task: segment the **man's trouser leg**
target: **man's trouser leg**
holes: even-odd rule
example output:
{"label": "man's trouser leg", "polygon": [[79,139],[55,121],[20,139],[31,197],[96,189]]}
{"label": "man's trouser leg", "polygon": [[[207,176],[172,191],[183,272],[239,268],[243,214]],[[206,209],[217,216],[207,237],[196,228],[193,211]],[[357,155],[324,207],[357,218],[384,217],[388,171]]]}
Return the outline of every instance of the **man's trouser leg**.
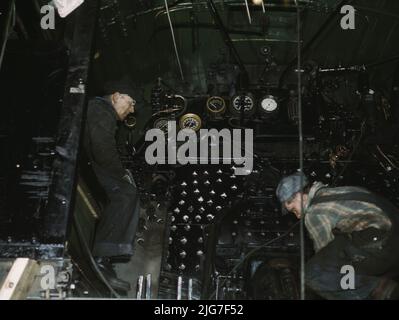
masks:
{"label": "man's trouser leg", "polygon": [[102,174],[97,177],[107,193],[109,201],[104,210],[97,227],[93,251],[93,256],[106,257],[129,255],[134,255],[133,245],[139,217],[139,195],[136,187],[121,179],[121,180]]}
{"label": "man's trouser leg", "polygon": [[[363,273],[357,269],[354,262],[357,258],[362,259],[367,253],[363,252],[353,245],[350,239],[347,235],[337,235],[335,239],[322,249],[306,263],[306,285],[322,297],[328,299],[367,299],[373,290],[377,287],[380,280],[378,276]],[[354,290],[346,287],[350,282],[348,269],[341,269],[345,266],[352,266],[354,269]],[[370,257],[366,255],[366,260]],[[358,252],[358,257],[355,256]]]}

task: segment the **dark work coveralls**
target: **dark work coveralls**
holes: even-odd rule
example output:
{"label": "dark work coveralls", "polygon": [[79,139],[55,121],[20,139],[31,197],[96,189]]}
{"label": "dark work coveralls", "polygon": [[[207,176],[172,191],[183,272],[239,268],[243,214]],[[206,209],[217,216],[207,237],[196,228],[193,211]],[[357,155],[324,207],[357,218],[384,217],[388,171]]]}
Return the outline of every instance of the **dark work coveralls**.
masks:
{"label": "dark work coveralls", "polygon": [[136,185],[128,183],[123,177],[126,175],[126,171],[121,162],[117,149],[116,134],[118,127],[118,117],[116,112],[111,103],[103,98],[97,97],[89,101],[88,106],[84,140],[85,151],[89,160],[91,161],[93,169],[98,180],[105,191],[109,200],[101,216],[97,226],[93,249],[93,255],[96,257],[105,257],[133,255],[133,244],[138,223],[139,213],[139,197]]}
{"label": "dark work coveralls", "polygon": [[[383,277],[390,277],[399,275],[399,210],[387,200],[375,194],[368,194],[352,192],[345,194],[314,197],[309,206],[324,202],[353,200],[371,203],[379,207],[391,220],[392,226],[389,232],[371,228],[349,234],[341,233],[335,234],[335,239],[322,249],[306,263],[306,281],[307,285],[326,299],[374,299],[373,293]],[[344,275],[340,271],[343,265],[352,266],[355,272],[355,289],[342,290],[340,282]]]}

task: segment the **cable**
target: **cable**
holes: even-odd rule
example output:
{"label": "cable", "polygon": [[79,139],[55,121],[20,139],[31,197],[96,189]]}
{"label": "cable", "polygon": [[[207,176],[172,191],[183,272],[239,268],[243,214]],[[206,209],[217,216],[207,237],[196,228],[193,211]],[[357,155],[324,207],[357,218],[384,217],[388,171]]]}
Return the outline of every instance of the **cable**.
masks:
{"label": "cable", "polygon": [[[233,273],[252,255],[256,252],[263,248],[280,239],[286,236],[298,225],[300,221],[298,221],[286,231],[286,232],[279,236],[275,238],[270,240],[264,244],[260,246],[253,249],[240,260],[226,276],[226,278],[219,286],[220,287],[221,287],[225,284],[228,279],[227,278],[228,277]],[[210,300],[216,295],[217,289],[210,295],[210,296],[208,300]]]}

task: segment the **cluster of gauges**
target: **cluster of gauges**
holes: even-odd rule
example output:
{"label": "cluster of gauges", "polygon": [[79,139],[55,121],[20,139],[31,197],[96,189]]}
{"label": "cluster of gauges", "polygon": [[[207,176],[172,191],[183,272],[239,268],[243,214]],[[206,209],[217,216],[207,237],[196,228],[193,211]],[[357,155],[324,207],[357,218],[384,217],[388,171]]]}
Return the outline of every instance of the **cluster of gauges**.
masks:
{"label": "cluster of gauges", "polygon": [[[234,96],[231,99],[227,100],[219,96],[212,96],[207,99],[206,104],[206,109],[209,115],[216,117],[223,115],[228,108],[233,117],[237,117],[241,116],[247,117],[254,114],[258,110],[263,115],[268,115],[275,114],[277,111],[279,106],[278,99],[271,95],[264,96],[259,100],[255,100],[253,94],[243,94]],[[202,125],[202,120],[200,116],[194,113],[186,113],[182,115],[179,112],[178,116],[180,116],[179,123],[180,129],[191,129],[198,132]],[[166,117],[162,117],[157,119],[154,123],[154,127],[160,129],[167,134],[168,128],[168,122],[170,119]]]}
{"label": "cluster of gauges", "polygon": [[[201,128],[202,124],[202,122],[201,117],[196,114],[192,113],[186,113],[181,117],[179,121],[179,125],[180,129],[191,129],[195,131],[197,131]],[[166,134],[168,131],[168,122],[173,120],[169,118],[163,117],[162,118],[158,118],[154,123],[154,128],[160,129],[161,130]]]}
{"label": "cluster of gauges", "polygon": [[[235,116],[242,115],[246,116],[254,114],[258,110],[264,114],[268,114],[275,113],[278,108],[278,99],[271,95],[264,96],[259,100],[255,100],[254,96],[249,93],[245,93],[247,94],[237,95],[232,97],[229,104],[229,109],[232,115]],[[213,114],[222,114],[226,111],[227,107],[227,103],[225,99],[219,96],[211,96],[207,101],[206,106],[208,113]]]}

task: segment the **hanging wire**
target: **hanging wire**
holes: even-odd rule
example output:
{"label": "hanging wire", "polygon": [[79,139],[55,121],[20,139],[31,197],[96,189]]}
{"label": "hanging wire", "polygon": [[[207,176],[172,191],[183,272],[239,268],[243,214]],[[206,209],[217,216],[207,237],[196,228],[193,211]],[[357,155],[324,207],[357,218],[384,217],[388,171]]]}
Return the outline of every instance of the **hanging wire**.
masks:
{"label": "hanging wire", "polygon": [[[301,74],[302,70],[301,65],[301,33],[300,8],[297,0],[295,0],[295,3],[297,11],[297,60],[298,94],[298,115],[299,145],[299,160],[300,172],[303,173],[303,139],[302,116],[302,102],[301,89],[302,85],[301,83],[302,79]],[[305,252],[304,229],[304,210],[303,199],[301,196],[301,209],[302,215],[300,219],[300,265],[301,269],[300,274],[300,286],[301,284],[300,296],[301,300],[305,300]],[[300,180],[300,185],[303,186],[303,176],[301,173]]]}
{"label": "hanging wire", "polygon": [[183,82],[185,81],[179,55],[178,51],[175,37],[172,23],[170,15],[170,13],[168,5],[167,0],[165,0],[165,7],[168,18],[169,23],[172,37],[175,51],[176,56],[180,72],[181,78]]}

